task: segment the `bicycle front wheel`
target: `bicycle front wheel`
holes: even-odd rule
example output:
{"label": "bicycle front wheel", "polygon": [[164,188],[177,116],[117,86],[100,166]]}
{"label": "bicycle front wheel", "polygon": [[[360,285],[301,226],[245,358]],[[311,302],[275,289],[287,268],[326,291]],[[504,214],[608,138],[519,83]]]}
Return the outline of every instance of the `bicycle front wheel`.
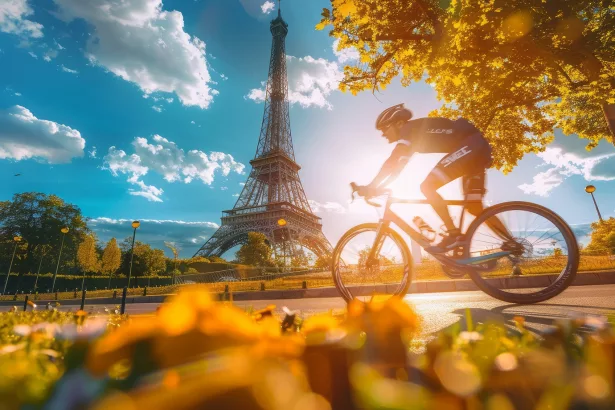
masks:
{"label": "bicycle front wheel", "polygon": [[332,259],[332,272],[335,285],[343,298],[348,302],[356,298],[364,300],[374,297],[381,299],[386,299],[392,296],[403,297],[407,292],[411,282],[412,262],[410,251],[402,237],[389,227],[383,229],[380,243],[376,245],[379,250],[376,258],[368,262],[368,257],[376,239],[380,225],[375,223],[368,223],[356,226],[345,233],[338,243],[334,251]]}
{"label": "bicycle front wheel", "polygon": [[[571,284],[577,272],[579,261],[578,245],[573,232],[563,219],[549,209],[535,204],[523,202],[509,202],[496,205],[487,209],[472,222],[466,234],[465,258],[483,258],[483,263],[477,263],[474,269],[469,271],[469,275],[479,288],[491,296],[505,302],[527,304],[547,300],[559,294]],[[508,231],[504,236],[500,230],[503,225]],[[496,258],[489,259],[490,255]]]}

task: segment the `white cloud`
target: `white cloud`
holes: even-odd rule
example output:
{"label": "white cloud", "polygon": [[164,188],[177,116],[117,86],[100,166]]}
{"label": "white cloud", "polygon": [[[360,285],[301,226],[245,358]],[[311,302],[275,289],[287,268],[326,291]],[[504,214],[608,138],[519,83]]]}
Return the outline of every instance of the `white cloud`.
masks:
{"label": "white cloud", "polygon": [[220,189],[224,191],[229,189],[227,188],[229,187],[224,186],[220,188]]}
{"label": "white cloud", "polygon": [[266,14],[270,14],[275,8],[275,3],[271,1],[265,1],[265,3],[264,3],[260,6],[263,13]]}
{"label": "white cloud", "polygon": [[54,39],[54,43],[56,46],[58,50],[64,50],[65,48]]}
{"label": "white cloud", "polygon": [[172,98],[167,98],[165,100],[169,103],[171,103],[175,100]]}
{"label": "white cloud", "polygon": [[73,74],[78,74],[78,72],[79,71],[68,68],[63,65],[61,65],[61,67],[62,71]]}
{"label": "white cloud", "polygon": [[36,59],[38,59],[38,56],[34,53],[30,51],[30,52],[27,53],[32,57]]}
{"label": "white cloud", "polygon": [[44,54],[43,58],[46,62],[50,62],[52,59],[57,57],[59,53],[58,52],[57,50],[52,49],[48,49]]}
{"label": "white cloud", "polygon": [[[162,249],[171,257],[170,251],[164,245],[164,241],[173,242],[181,248],[179,257],[191,257],[215,230],[220,226],[216,223],[205,221],[195,221],[144,219],[138,219],[141,223],[136,236],[137,240],[149,244],[155,248]],[[94,231],[101,242],[105,243],[113,237],[117,238],[119,243],[129,236],[131,241],[133,228],[131,226],[133,219],[119,219],[104,217],[88,219],[88,226]]]}
{"label": "white cloud", "polygon": [[28,5],[27,0],[2,0],[0,3],[0,31],[6,33],[14,34],[26,37],[39,38],[43,37],[42,25],[33,21],[25,19],[34,13],[31,7]]}
{"label": "white cloud", "polygon": [[533,177],[533,184],[523,184],[518,186],[525,194],[533,194],[546,197],[550,192],[550,191],[558,186],[563,182],[564,178],[556,167],[537,174]]}
{"label": "white cloud", "polygon": [[527,194],[533,194],[546,197],[567,178],[573,175],[580,175],[587,181],[610,181],[615,180],[615,150],[608,144],[602,143],[592,151],[586,151],[584,141],[575,136],[564,136],[558,133],[556,140],[543,152],[536,155],[543,160],[542,166],[550,166],[550,168],[535,175],[532,183],[519,185],[520,189]]}
{"label": "white cloud", "polygon": [[18,92],[15,92],[14,95],[19,97],[23,95],[22,94]]}
{"label": "white cloud", "polygon": [[[304,108],[315,106],[322,108],[332,109],[332,106],[327,99],[331,92],[337,89],[339,82],[343,76],[337,63],[321,58],[316,59],[310,56],[299,58],[291,56],[287,56],[287,65],[289,89],[289,93],[288,97],[291,104],[297,103]],[[257,102],[262,102],[266,99],[265,82],[261,82],[263,88],[257,89],[252,89],[244,98],[253,100]]]}
{"label": "white cloud", "polygon": [[313,212],[316,213],[328,212],[335,213],[346,213],[347,209],[342,205],[336,202],[330,202],[320,203],[314,200],[308,200],[310,206]]}
{"label": "white cloud", "polygon": [[338,62],[343,64],[350,61],[354,61],[360,59],[360,55],[358,51],[354,48],[345,48],[341,50],[338,50],[340,40],[336,39],[333,43],[332,48],[333,48],[333,52],[337,58]]}
{"label": "white cloud", "polygon": [[94,146],[93,146],[91,151],[88,152],[89,157],[92,158],[97,158],[96,153],[97,155],[97,148]]}
{"label": "white cloud", "polygon": [[[253,100],[257,102],[264,102],[266,98],[266,92],[264,88],[260,88],[262,89],[251,89],[249,93],[245,96],[244,95],[244,99],[249,99]],[[265,82],[260,83],[265,87]]]}
{"label": "white cloud", "polygon": [[145,198],[149,201],[156,202],[162,202],[162,199],[160,198],[164,192],[163,189],[156,187],[152,185],[146,185],[143,181],[137,180],[132,181],[129,177],[129,182],[133,183],[139,187],[139,190],[131,188],[128,189],[130,195],[141,196]]}
{"label": "white cloud", "polygon": [[219,152],[210,152],[209,155],[199,150],[193,150],[186,152],[174,143],[158,135],[153,135],[151,144],[146,138],[137,137],[133,142],[134,153],[129,156],[122,150],[110,146],[108,154],[104,158],[105,167],[115,176],[122,174],[128,175],[128,182],[139,187],[140,190],[131,190],[129,194],[142,196],[151,201],[161,201],[162,189],[146,185],[141,178],[152,171],[161,175],[169,183],[180,181],[188,184],[197,178],[207,185],[211,185],[217,172],[227,177],[231,172],[242,174],[245,165],[235,161],[231,155]]}
{"label": "white cloud", "polygon": [[237,193],[235,194],[231,195],[234,197],[239,197],[239,194]]}
{"label": "white cloud", "polygon": [[152,109],[155,111],[159,112],[159,113],[163,111],[161,110],[163,110],[161,106],[152,106]]}
{"label": "white cloud", "polygon": [[[165,224],[169,223],[181,225],[189,225],[202,226],[216,229],[219,228],[219,224],[212,222],[202,222],[198,221],[194,222],[177,220],[167,220],[145,219],[138,220],[143,223],[154,224]],[[103,217],[93,218],[88,220],[88,223],[98,224],[103,223],[117,225],[117,224],[132,223],[134,219],[118,219]]]}
{"label": "white cloud", "polygon": [[228,80],[228,76],[227,76],[224,74],[220,74],[220,77],[223,78],[221,79],[225,81]]}
{"label": "white cloud", "polygon": [[0,111],[0,159],[11,159],[20,160],[32,158],[41,158],[50,163],[68,163],[75,157],[82,157],[84,153],[85,142],[79,131],[55,122],[36,118],[27,108],[17,105],[6,111]]}
{"label": "white cloud", "polygon": [[191,124],[195,124],[195,121],[191,121]]}
{"label": "white cloud", "polygon": [[211,80],[206,61],[205,43],[198,38],[191,36],[184,31],[184,20],[181,12],[162,10],[162,0],[134,0],[130,1],[116,0],[53,0],[59,6],[61,17],[68,21],[75,19],[83,19],[94,28],[87,45],[86,55],[92,63],[97,64],[127,81],[135,83],[147,94],[155,92],[175,92],[183,104],[207,109],[215,94],[208,84]]}

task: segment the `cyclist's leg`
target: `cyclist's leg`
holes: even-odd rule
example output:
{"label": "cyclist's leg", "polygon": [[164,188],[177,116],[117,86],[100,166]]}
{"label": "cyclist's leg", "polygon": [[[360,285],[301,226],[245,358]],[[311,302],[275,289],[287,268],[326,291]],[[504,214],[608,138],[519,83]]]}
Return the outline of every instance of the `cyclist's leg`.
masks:
{"label": "cyclist's leg", "polygon": [[453,222],[443,198],[436,192],[439,188],[460,177],[470,174],[474,174],[480,171],[484,172],[485,168],[491,163],[491,150],[489,144],[480,133],[476,133],[467,137],[460,145],[460,147],[444,157],[433,169],[421,185],[421,190],[449,231],[456,231],[457,229]]}
{"label": "cyclist's leg", "polygon": [[[483,212],[484,208],[482,201],[486,192],[485,186],[486,174],[486,168],[482,171],[475,174],[467,175],[463,176],[462,181],[462,188],[465,200],[468,201],[476,201],[480,200],[480,202],[472,202],[466,205],[466,210],[471,214],[477,217]],[[498,235],[502,239],[507,240],[511,239],[512,235],[502,221],[496,216],[487,220],[486,223],[492,231]]]}
{"label": "cyclist's leg", "polygon": [[438,164],[428,175],[420,187],[421,191],[443,223],[448,231],[453,231],[457,229],[451,217],[444,199],[437,193],[438,189],[447,184],[459,176],[452,177],[450,176],[440,168]]}

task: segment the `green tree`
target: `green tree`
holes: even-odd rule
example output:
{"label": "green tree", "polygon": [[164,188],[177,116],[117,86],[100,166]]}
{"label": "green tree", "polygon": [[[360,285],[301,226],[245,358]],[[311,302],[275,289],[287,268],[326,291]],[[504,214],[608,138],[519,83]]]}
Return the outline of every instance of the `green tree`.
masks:
{"label": "green tree", "polygon": [[271,266],[275,265],[272,259],[272,250],[268,243],[265,235],[258,232],[249,232],[248,235],[247,242],[242,245],[236,255],[239,263],[249,265],[261,267]]}
{"label": "green tree", "polygon": [[610,217],[610,218],[601,222],[599,221],[591,224],[592,231],[591,236],[591,240],[588,246],[583,251],[583,253],[591,255],[602,254],[615,254],[615,217]]}
{"label": "green tree", "polygon": [[357,50],[359,54],[356,64],[345,67],[340,89],[355,94],[364,90],[376,91],[385,88],[395,78],[400,78],[403,86],[423,79],[432,85],[446,105],[432,114],[455,118],[462,116],[473,122],[492,143],[496,168],[508,172],[525,153],[542,151],[553,138],[553,128],[561,128],[565,134],[575,134],[588,140],[588,148],[595,147],[602,138],[615,144],[615,14],[613,3],[600,0],[555,1],[531,0],[450,0],[446,1],[426,0],[331,0],[332,9],[323,9],[322,18],[316,29],[332,26],[329,35],[338,39],[338,50],[349,48]]}
{"label": "green tree", "polygon": [[[34,192],[14,194],[12,200],[0,201],[0,245],[9,249],[12,245],[14,236],[19,235],[24,238],[20,247],[24,248],[16,262],[13,269],[18,272],[37,272],[40,261],[41,248],[48,244],[53,247],[50,254],[57,255],[62,239],[61,227],[66,227],[70,229],[65,238],[60,267],[60,272],[74,265],[78,245],[90,231],[89,230],[79,208],[74,205],[67,203],[57,196]],[[53,258],[44,258],[42,271],[52,271],[55,267]]]}
{"label": "green tree", "polygon": [[209,256],[209,257],[205,259],[207,259],[212,263],[228,263],[228,261],[218,256]]}
{"label": "green tree", "polygon": [[95,236],[91,234],[86,236],[79,246],[77,253],[77,259],[79,267],[86,273],[94,272],[98,272],[100,269],[100,262],[96,248],[96,241]]}
{"label": "green tree", "polygon": [[104,249],[101,261],[101,269],[102,273],[108,275],[112,275],[119,269],[121,262],[121,252],[117,244],[116,238],[111,238],[106,245],[105,249]]}
{"label": "green tree", "polygon": [[[366,245],[364,249],[359,251],[358,253],[359,257],[358,264],[360,267],[364,267],[367,263],[369,255],[371,251],[371,247]],[[390,259],[380,254],[379,257],[379,265],[381,266],[392,265],[394,262],[394,257]]]}
{"label": "green tree", "polygon": [[291,259],[291,266],[294,267],[307,267],[309,264],[309,259],[308,257],[303,250],[298,250],[295,254]]}
{"label": "green tree", "polygon": [[[132,270],[132,276],[136,277],[141,276],[148,276],[157,275],[165,271],[166,267],[166,260],[163,249],[152,249],[150,245],[136,240],[134,247],[134,254]],[[122,263],[121,267],[123,272],[129,273],[131,254],[132,237],[128,237],[121,243],[122,255]]]}
{"label": "green tree", "polygon": [[331,267],[332,259],[330,254],[326,254],[322,255],[319,255],[316,260],[314,266],[317,268],[327,268],[327,269]]}

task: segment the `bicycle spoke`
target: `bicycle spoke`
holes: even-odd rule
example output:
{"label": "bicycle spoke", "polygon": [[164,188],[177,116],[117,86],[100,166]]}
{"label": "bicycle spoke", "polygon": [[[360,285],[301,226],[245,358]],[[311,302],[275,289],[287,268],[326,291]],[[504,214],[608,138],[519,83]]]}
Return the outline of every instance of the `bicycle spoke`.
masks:
{"label": "bicycle spoke", "polygon": [[[404,244],[397,241],[389,233],[385,233],[379,246],[379,250],[373,258],[369,258],[376,236],[375,225],[373,230],[358,231],[347,237],[341,239],[335,253],[339,255],[337,263],[334,256],[334,278],[336,278],[336,285],[342,286],[346,293],[345,297],[353,296],[365,297],[386,292],[396,288],[390,284],[401,286],[408,282],[406,267],[408,263],[405,252],[402,248]],[[338,260],[344,260],[343,264]]]}
{"label": "bicycle spoke", "polygon": [[[467,256],[479,256],[503,250],[509,255],[482,265],[484,269],[476,272],[475,278],[483,278],[485,289],[493,288],[503,301],[510,295],[527,296],[527,299],[514,299],[518,300],[529,300],[542,289],[546,288],[563,275],[570,260],[570,252],[566,232],[542,211],[535,211],[531,206],[526,209],[518,205],[511,205],[510,209],[499,211],[486,218],[473,232],[469,232]],[[513,236],[512,240],[493,236],[492,232],[496,234],[487,224],[493,218],[499,218]]]}

